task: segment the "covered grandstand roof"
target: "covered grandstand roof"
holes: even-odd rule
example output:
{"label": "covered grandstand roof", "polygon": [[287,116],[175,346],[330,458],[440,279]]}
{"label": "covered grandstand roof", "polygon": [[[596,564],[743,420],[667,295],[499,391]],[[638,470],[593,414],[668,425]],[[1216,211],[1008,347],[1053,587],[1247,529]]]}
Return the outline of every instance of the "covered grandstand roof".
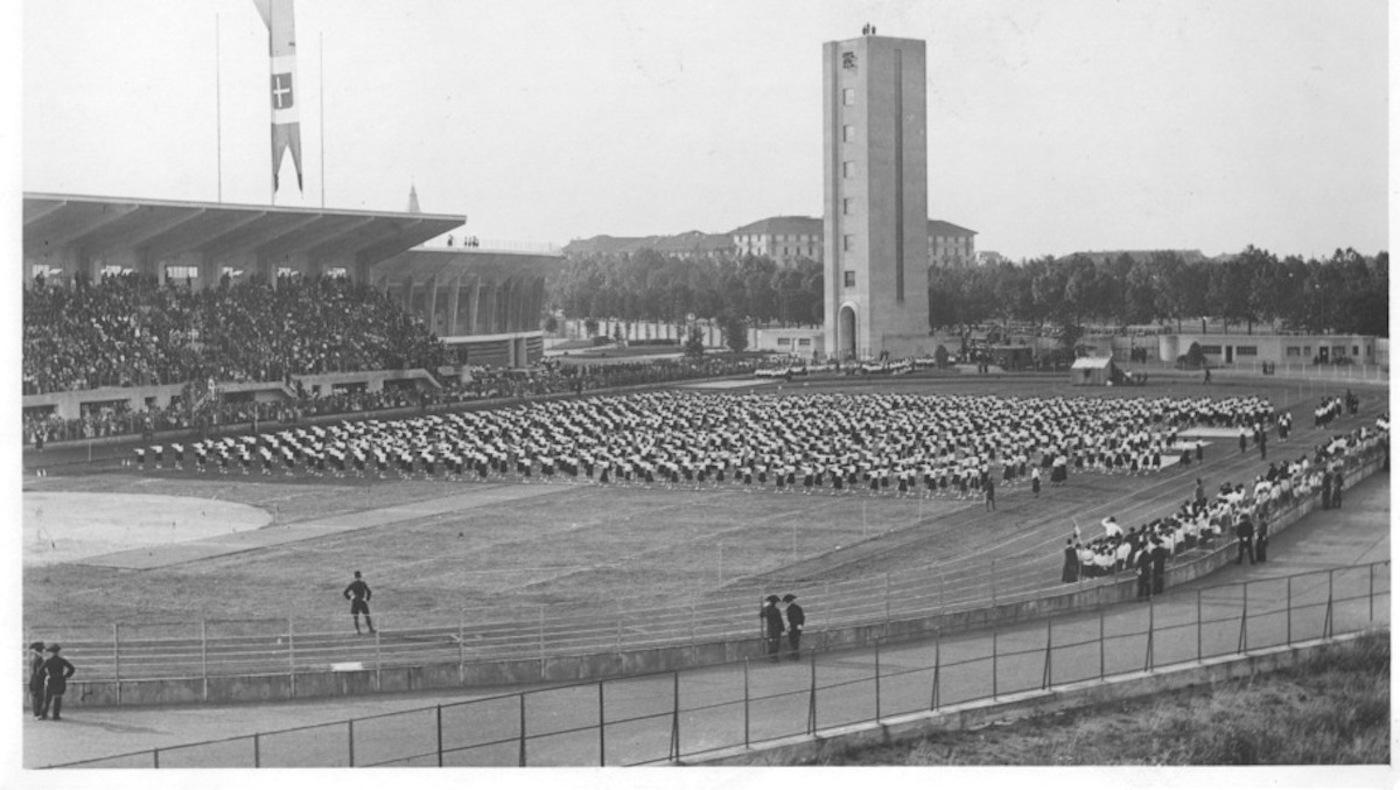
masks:
{"label": "covered grandstand roof", "polygon": [[251,254],[264,257],[304,254],[312,258],[355,257],[373,263],[464,225],[467,217],[458,215],[407,213],[69,195],[25,192],[23,206],[23,244],[26,255],[69,247],[81,248],[88,257],[100,257],[106,252],[139,248],[154,261],[192,251],[212,259]]}

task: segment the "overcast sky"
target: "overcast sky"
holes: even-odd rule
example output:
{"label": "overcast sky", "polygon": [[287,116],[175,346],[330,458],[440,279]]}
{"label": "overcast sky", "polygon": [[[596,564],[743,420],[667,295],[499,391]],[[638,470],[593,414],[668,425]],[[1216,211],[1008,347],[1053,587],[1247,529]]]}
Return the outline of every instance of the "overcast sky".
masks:
{"label": "overcast sky", "polygon": [[[725,230],[772,214],[821,214],[821,43],[858,36],[867,20],[885,35],[925,39],[928,47],[929,214],[979,231],[978,247],[1018,257],[1085,249],[1198,248],[1212,255],[1256,244],[1283,254],[1325,255],[1347,245],[1369,253],[1387,247],[1387,9],[1384,0],[1134,0],[902,2],[728,2],[331,0],[296,0],[306,196],[298,196],[288,161],[278,205],[321,203],[320,58],[324,40],[325,197],[328,207],[403,210],[413,182],[425,211],[468,215],[468,231],[483,238],[559,242],[597,234],[632,235]],[[217,131],[222,128],[223,200],[266,204],[269,194],[267,35],[251,1],[32,0],[22,11],[22,184],[29,191],[212,201],[218,196]]]}

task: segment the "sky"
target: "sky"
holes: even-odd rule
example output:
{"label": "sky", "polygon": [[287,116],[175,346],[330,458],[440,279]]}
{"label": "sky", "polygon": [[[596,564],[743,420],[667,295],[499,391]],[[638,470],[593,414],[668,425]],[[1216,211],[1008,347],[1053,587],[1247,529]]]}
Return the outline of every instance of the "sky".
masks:
{"label": "sky", "polygon": [[[769,2],[707,1],[662,4],[629,0],[393,0],[296,0],[296,13],[306,194],[297,194],[289,161],[276,204],[360,209],[404,211],[412,184],[424,211],[468,216],[467,231],[483,239],[559,243],[588,236],[720,232],[775,214],[821,215],[821,44],[857,36],[868,21],[883,34],[927,41],[929,215],[979,231],[977,246],[1016,258],[1103,249],[1186,248],[1217,255],[1253,244],[1279,253],[1323,256],[1348,245],[1368,254],[1387,247],[1388,117],[1387,4],[1382,0],[1153,0]],[[164,0],[35,0],[22,6],[21,179],[24,191],[266,204],[270,198],[267,34],[251,0],[174,3]]]}

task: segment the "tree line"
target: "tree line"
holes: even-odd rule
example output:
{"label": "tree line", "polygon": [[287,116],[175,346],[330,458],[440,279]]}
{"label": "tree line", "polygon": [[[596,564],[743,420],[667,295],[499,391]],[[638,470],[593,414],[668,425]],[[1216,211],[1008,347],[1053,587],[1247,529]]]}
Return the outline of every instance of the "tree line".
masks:
{"label": "tree line", "polygon": [[546,287],[552,307],[573,318],[612,318],[629,321],[685,322],[689,316],[719,321],[741,319],[753,325],[818,325],[822,323],[823,283],[821,264],[805,259],[785,268],[766,257],[746,256],[721,258],[665,256],[649,248],[626,256],[590,255],[572,258]]}
{"label": "tree line", "polygon": [[[1388,253],[1365,256],[1348,247],[1325,259],[1286,257],[1250,245],[1238,254],[1217,259],[1188,260],[1173,250],[1135,256],[1077,254],[1060,259],[1053,256],[967,268],[930,268],[929,276],[930,329],[998,322],[1028,323],[1039,327],[1123,326],[1155,324],[1182,329],[1184,323],[1211,318],[1252,331],[1260,324],[1288,331],[1349,333],[1388,336]],[[693,258],[664,255],[648,248],[627,256],[590,255],[571,260],[550,284],[551,304],[568,316],[682,322],[690,316],[718,320],[740,319],[753,325],[817,325],[823,321],[823,275],[821,264],[806,259],[784,267],[765,257]]]}

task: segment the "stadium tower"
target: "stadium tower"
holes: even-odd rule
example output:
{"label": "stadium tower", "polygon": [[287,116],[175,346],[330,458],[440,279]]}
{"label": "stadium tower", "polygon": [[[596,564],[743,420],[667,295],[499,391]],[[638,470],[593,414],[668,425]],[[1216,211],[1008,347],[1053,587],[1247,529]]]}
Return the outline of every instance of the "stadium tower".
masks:
{"label": "stadium tower", "polygon": [[824,132],[825,348],[839,360],[889,353],[893,358],[923,354],[928,339],[928,279],[925,42],[918,40],[876,36],[870,26],[860,38],[823,44]]}

